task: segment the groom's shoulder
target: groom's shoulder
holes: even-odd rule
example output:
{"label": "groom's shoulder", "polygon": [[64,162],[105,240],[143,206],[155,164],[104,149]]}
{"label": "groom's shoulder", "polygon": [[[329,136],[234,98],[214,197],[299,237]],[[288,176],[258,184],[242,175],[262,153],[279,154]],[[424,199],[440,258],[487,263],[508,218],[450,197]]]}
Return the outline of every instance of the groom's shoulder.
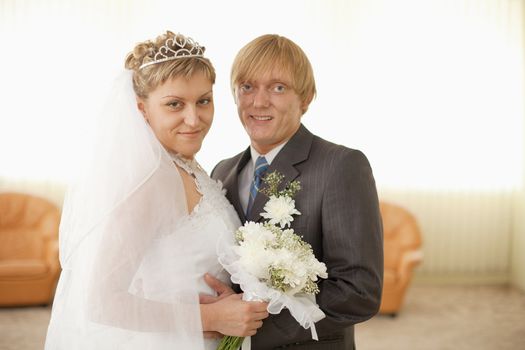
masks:
{"label": "groom's shoulder", "polygon": [[312,148],[312,153],[317,159],[321,159],[329,163],[348,163],[363,162],[368,163],[368,159],[362,151],[358,149],[352,148],[326,140],[316,135],[313,135]]}
{"label": "groom's shoulder", "polygon": [[222,160],[217,163],[216,168],[230,167],[237,164],[238,163],[245,152],[245,150],[243,150],[243,151],[239,153],[232,157],[228,158]]}
{"label": "groom's shoulder", "polygon": [[238,154],[230,158],[224,159],[218,162],[215,166],[210,175],[214,178],[221,178],[225,176],[225,174],[234,168],[236,168],[239,161],[245,151],[243,151]]}

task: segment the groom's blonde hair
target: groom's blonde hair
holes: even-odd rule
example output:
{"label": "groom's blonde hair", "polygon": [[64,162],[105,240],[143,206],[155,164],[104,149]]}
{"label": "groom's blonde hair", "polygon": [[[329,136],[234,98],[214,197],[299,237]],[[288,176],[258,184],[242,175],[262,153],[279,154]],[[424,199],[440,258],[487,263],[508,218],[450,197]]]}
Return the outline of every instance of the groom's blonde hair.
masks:
{"label": "groom's blonde hair", "polygon": [[273,34],[265,34],[251,41],[240,50],[234,60],[231,71],[231,88],[234,95],[239,84],[249,80],[254,79],[268,72],[272,71],[274,67],[279,67],[281,71],[288,74],[291,79],[292,87],[299,96],[302,102],[309,104],[316,94],[316,89],[313,71],[311,64],[303,50],[291,40],[285,37]]}

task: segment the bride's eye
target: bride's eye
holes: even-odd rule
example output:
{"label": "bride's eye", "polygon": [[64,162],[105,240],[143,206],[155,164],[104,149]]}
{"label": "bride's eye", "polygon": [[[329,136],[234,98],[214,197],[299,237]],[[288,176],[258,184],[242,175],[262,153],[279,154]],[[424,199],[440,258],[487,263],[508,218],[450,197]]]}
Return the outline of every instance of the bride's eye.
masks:
{"label": "bride's eye", "polygon": [[211,98],[205,98],[200,100],[197,102],[201,105],[206,106],[204,105],[209,105],[211,102]]}
{"label": "bride's eye", "polygon": [[168,103],[167,102],[167,106],[168,106],[173,109],[177,109],[181,107],[182,105],[183,104],[179,101],[172,101]]}

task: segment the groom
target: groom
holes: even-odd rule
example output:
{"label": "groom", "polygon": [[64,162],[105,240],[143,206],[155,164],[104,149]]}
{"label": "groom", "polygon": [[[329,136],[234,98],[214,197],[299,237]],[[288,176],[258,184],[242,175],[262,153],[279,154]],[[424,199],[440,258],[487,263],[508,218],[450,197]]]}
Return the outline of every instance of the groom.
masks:
{"label": "groom", "polygon": [[312,246],[315,256],[327,266],[329,278],[319,283],[320,292],[315,298],[327,317],[316,323],[319,341],[312,340],[310,330],[304,330],[286,310],[270,316],[252,339],[252,349],[355,349],[353,325],[371,318],[378,310],[381,298],[383,266],[382,227],[375,184],[370,166],[364,153],[328,142],[313,134],[301,124],[301,120],[316,92],[312,68],[303,50],[289,39],[276,35],[264,35],[248,43],[236,56],[231,73],[231,84],[240,119],[251,140],[251,146],[233,158],[221,161],[212,172],[212,177],[221,180],[227,190],[227,196],[237,211],[241,221],[262,221],[261,214],[267,198],[255,189],[264,173],[276,170],[285,176],[285,181],[299,180],[302,188],[295,197],[296,208],[303,214],[294,218],[292,228]]}

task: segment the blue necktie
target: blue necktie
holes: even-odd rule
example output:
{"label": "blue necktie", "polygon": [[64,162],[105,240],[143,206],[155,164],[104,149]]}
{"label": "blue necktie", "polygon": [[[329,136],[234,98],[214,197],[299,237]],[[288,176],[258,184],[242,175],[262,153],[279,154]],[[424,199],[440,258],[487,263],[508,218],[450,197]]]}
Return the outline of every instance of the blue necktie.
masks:
{"label": "blue necktie", "polygon": [[259,156],[256,161],[255,166],[254,175],[252,183],[250,187],[249,199],[247,208],[246,213],[247,218],[249,214],[253,205],[254,200],[257,194],[261,184],[263,178],[269,166],[264,156]]}

